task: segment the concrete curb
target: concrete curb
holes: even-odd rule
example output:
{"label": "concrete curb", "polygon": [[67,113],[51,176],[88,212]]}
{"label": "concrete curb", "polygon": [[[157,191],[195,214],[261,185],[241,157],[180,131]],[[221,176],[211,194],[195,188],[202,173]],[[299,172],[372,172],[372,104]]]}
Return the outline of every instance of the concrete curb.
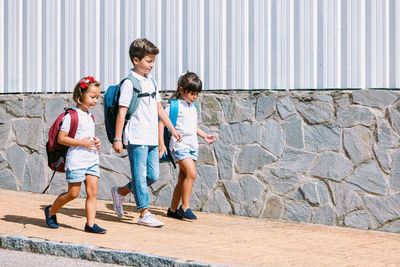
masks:
{"label": "concrete curb", "polygon": [[39,238],[29,238],[17,235],[8,235],[0,234],[0,248],[29,252],[34,253],[61,256],[79,259],[82,259],[99,262],[133,266],[163,266],[186,267],[201,267],[210,266],[214,267],[223,265],[216,265],[197,262],[193,262],[166,257],[132,251],[122,250],[116,250],[97,247],[89,244],[84,244],[80,245],[76,244],[51,241]]}

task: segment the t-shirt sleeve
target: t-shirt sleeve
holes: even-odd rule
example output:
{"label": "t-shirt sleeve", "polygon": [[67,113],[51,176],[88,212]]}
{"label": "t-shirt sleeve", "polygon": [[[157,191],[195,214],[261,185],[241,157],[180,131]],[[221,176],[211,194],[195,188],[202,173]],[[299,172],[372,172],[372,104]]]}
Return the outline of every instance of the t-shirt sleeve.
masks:
{"label": "t-shirt sleeve", "polygon": [[61,130],[68,133],[70,129],[71,118],[70,114],[66,114],[63,118],[62,120],[62,124],[60,130]]}
{"label": "t-shirt sleeve", "polygon": [[120,90],[121,90],[119,101],[119,106],[129,107],[133,93],[133,85],[131,81],[129,80],[125,80],[121,86]]}

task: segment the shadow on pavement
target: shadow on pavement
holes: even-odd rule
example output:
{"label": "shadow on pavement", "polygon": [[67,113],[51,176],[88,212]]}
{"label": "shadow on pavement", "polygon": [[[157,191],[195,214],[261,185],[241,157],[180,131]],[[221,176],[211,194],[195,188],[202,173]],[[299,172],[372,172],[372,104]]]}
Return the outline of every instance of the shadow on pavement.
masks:
{"label": "shadow on pavement", "polygon": [[[24,216],[10,215],[6,215],[2,218],[0,219],[9,222],[18,223],[24,225],[30,224],[46,228],[48,228],[43,213],[43,219],[32,218]],[[82,231],[82,229],[78,229],[74,227],[60,223],[59,222],[60,227],[67,228],[71,229],[78,230]]]}

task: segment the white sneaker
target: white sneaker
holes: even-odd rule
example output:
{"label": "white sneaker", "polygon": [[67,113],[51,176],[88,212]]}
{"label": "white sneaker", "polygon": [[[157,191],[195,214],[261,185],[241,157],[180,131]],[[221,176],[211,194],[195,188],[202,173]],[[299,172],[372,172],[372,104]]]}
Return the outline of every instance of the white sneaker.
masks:
{"label": "white sneaker", "polygon": [[164,223],[160,221],[155,218],[154,217],[150,212],[148,212],[144,214],[143,218],[139,216],[138,224],[141,225],[152,227],[161,227],[165,224]]}
{"label": "white sneaker", "polygon": [[120,195],[118,192],[118,187],[112,187],[111,190],[113,202],[113,206],[114,210],[119,217],[123,217],[124,216],[123,205],[124,200],[124,196]]}

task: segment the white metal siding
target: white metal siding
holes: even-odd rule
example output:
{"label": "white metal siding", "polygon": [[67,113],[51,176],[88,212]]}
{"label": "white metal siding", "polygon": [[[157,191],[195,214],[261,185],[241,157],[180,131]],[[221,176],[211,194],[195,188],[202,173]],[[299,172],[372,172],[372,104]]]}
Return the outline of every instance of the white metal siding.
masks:
{"label": "white metal siding", "polygon": [[126,75],[131,65],[128,52],[130,43],[136,38],[146,37],[159,47],[161,52],[157,59],[153,73],[162,90],[174,90],[177,78],[183,71],[190,70],[198,73],[203,80],[205,89],[324,89],[371,88],[400,88],[400,0],[167,0],[0,0],[0,93],[33,92],[70,92],[79,78],[85,75],[94,76],[102,82],[103,88],[116,83]]}

